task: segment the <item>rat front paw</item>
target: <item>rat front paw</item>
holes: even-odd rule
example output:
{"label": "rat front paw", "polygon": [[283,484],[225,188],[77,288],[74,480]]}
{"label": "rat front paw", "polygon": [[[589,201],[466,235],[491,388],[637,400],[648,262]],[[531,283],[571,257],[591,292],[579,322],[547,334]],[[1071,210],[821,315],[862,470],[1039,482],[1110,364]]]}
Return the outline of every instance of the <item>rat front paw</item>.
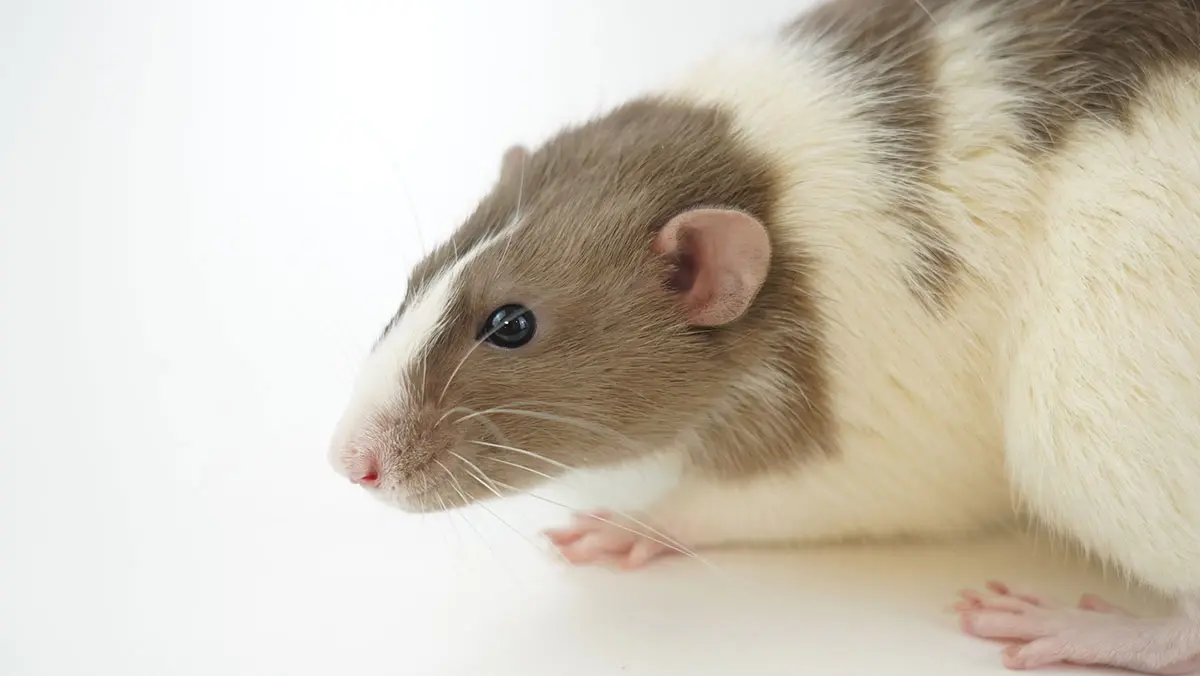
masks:
{"label": "rat front paw", "polygon": [[687,551],[669,537],[644,524],[603,511],[575,514],[569,527],[547,530],[545,534],[563,557],[572,564],[583,565],[615,560],[622,569],[636,569],[661,556]]}

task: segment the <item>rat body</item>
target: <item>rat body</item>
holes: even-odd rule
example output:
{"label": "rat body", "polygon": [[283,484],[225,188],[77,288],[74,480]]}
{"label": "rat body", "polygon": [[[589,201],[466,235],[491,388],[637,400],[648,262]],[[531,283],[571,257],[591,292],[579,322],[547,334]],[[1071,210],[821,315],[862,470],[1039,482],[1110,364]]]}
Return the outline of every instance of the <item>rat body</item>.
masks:
{"label": "rat body", "polygon": [[744,543],[964,533],[1012,519],[1015,503],[1140,581],[1181,601],[1177,617],[1136,619],[1093,599],[1073,609],[995,586],[998,596],[964,600],[964,627],[976,635],[1019,641],[1004,652],[1007,665],[1025,668],[1061,661],[1120,666],[1152,673],[1185,673],[1200,665],[1200,284],[1200,11],[1195,0],[835,0],[809,11],[775,36],[726,49],[659,92],[560,133],[532,152],[516,147],[505,156],[498,184],[459,230],[415,268],[402,305],[371,354],[331,446],[335,467],[382,499],[414,512],[437,510],[525,490],[570,469],[610,466],[666,452],[685,458],[681,483],[629,524],[597,513],[549,534],[565,556],[580,563],[616,556],[633,567],[669,551]]}

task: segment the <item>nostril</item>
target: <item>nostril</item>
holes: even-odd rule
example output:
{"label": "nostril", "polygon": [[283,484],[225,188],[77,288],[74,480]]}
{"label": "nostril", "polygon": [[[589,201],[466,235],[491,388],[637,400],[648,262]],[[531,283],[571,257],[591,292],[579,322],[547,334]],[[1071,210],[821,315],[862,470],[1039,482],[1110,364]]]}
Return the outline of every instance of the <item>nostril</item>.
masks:
{"label": "nostril", "polygon": [[378,472],[373,470],[362,474],[352,474],[349,479],[355,484],[373,487],[378,484]]}
{"label": "nostril", "polygon": [[349,468],[348,476],[353,483],[360,485],[373,487],[378,485],[379,481],[379,469],[377,464],[374,460],[360,457],[357,463],[353,466]]}

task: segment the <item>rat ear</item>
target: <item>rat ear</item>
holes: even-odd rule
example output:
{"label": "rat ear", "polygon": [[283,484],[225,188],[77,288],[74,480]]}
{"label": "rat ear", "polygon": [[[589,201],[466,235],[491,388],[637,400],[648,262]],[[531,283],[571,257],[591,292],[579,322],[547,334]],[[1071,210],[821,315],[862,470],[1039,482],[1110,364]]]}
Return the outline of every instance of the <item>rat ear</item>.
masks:
{"label": "rat ear", "polygon": [[759,220],[744,212],[725,209],[696,209],[683,212],[670,220],[657,235],[652,246],[656,253],[670,259],[673,265],[668,285],[677,294],[691,324],[698,326],[715,326],[732,322],[743,315],[759,292],[767,276],[771,257],[771,244],[766,228]]}
{"label": "rat ear", "polygon": [[522,172],[525,162],[529,159],[530,155],[529,150],[523,145],[518,144],[512,146],[504,153],[501,164],[500,181],[514,180],[518,180]]}

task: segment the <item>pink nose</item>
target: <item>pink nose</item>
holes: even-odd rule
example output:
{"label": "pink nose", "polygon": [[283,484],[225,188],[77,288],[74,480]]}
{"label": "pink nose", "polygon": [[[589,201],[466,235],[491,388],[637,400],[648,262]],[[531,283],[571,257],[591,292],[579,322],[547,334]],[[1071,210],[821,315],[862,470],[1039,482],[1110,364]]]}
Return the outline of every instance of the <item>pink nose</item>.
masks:
{"label": "pink nose", "polygon": [[373,461],[362,463],[362,466],[350,468],[349,477],[352,482],[359,485],[374,487],[378,485],[379,481],[379,473],[377,464]]}
{"label": "pink nose", "polygon": [[376,472],[371,472],[358,476],[351,476],[351,481],[356,484],[373,487],[378,484],[378,476]]}

